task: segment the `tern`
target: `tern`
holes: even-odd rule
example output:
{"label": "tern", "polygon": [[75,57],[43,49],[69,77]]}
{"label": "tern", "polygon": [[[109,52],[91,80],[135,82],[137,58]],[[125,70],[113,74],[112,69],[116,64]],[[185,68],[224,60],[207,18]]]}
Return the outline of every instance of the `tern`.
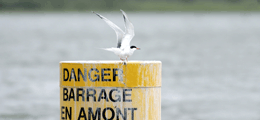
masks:
{"label": "tern", "polygon": [[119,27],[109,20],[103,16],[93,11],[92,12],[96,14],[99,17],[105,21],[115,32],[117,36],[117,47],[108,48],[104,48],[104,50],[111,51],[115,53],[120,59],[121,60],[125,62],[134,52],[136,50],[140,50],[140,48],[138,48],[135,46],[134,45],[130,46],[130,43],[135,34],[134,33],[134,27],[132,23],[129,20],[126,14],[123,10],[119,10],[122,12],[124,20],[125,26],[125,32],[122,31]]}

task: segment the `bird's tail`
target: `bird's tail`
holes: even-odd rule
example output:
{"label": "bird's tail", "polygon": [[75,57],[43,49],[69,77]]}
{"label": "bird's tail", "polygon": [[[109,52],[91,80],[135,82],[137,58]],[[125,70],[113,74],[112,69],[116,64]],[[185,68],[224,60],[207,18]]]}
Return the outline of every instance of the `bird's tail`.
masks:
{"label": "bird's tail", "polygon": [[114,52],[114,48],[100,48],[100,49],[108,51],[110,51]]}
{"label": "bird's tail", "polygon": [[105,50],[109,48],[95,48],[98,49]]}

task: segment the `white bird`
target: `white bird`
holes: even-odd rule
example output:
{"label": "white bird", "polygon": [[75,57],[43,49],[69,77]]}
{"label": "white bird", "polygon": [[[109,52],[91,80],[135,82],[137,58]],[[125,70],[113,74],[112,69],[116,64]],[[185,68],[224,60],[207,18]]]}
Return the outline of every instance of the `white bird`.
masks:
{"label": "white bird", "polygon": [[104,50],[110,51],[114,52],[117,56],[119,56],[122,61],[127,61],[128,58],[133,54],[135,50],[140,50],[140,48],[138,48],[135,46],[130,46],[130,43],[132,39],[134,36],[134,27],[132,23],[129,20],[126,14],[122,9],[121,11],[123,14],[123,16],[125,24],[125,32],[122,31],[119,27],[109,20],[101,15],[93,11],[92,12],[94,13],[102,19],[116,32],[117,38],[117,47],[108,48],[104,48]]}

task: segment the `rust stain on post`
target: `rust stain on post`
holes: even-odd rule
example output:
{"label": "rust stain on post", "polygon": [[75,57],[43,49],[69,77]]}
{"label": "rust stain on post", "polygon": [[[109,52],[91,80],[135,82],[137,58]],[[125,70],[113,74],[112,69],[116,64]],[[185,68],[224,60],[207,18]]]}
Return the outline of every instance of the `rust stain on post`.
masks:
{"label": "rust stain on post", "polygon": [[63,120],[161,120],[161,73],[162,65],[160,61],[135,61],[127,62],[127,66],[122,63],[124,62],[116,61],[64,61],[60,63],[60,119]]}

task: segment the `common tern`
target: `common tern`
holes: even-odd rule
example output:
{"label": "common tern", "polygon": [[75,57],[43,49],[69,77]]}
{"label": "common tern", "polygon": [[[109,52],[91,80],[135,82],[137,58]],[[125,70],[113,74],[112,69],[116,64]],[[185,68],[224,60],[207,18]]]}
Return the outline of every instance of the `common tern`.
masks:
{"label": "common tern", "polygon": [[103,16],[93,11],[92,12],[96,14],[96,15],[102,19],[116,32],[117,38],[117,47],[108,48],[104,48],[104,50],[111,51],[115,53],[120,59],[121,60],[125,62],[134,52],[136,50],[140,50],[140,48],[138,48],[135,46],[130,46],[130,43],[135,34],[134,33],[134,27],[132,23],[129,20],[126,14],[123,10],[119,10],[122,12],[124,20],[125,26],[125,32],[122,31],[119,27],[109,20]]}

